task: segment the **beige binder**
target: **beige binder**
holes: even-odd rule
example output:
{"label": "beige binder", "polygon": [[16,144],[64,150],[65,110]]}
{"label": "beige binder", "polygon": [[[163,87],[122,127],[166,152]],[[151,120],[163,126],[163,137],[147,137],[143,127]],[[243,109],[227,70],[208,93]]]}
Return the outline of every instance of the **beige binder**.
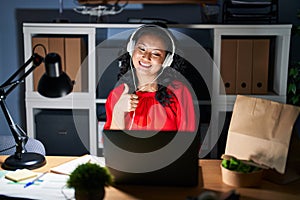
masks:
{"label": "beige binder", "polygon": [[235,94],[236,90],[236,74],[237,54],[237,40],[235,39],[222,39],[221,44],[221,64],[220,69],[223,82],[220,83],[224,85],[224,89],[225,87],[226,94]]}
{"label": "beige binder", "polygon": [[86,54],[86,48],[84,44],[83,38],[65,38],[65,53],[66,73],[70,76],[71,80],[75,80],[74,90],[72,91],[77,92],[82,92],[83,88],[86,88],[87,82],[87,77],[83,77],[83,70],[81,67],[81,65],[85,58]]}
{"label": "beige binder", "polygon": [[239,39],[237,43],[237,57],[236,78],[236,93],[239,94],[249,94],[251,93],[252,81],[252,51],[253,43],[252,39]]}
{"label": "beige binder", "polygon": [[65,69],[65,46],[64,41],[65,41],[63,37],[58,38],[54,37],[50,37],[49,40],[49,52],[47,53],[51,53],[53,52],[59,54],[61,58],[61,62],[63,71],[65,71],[66,67]]}
{"label": "beige binder", "polygon": [[[38,83],[41,77],[45,72],[45,70],[44,63],[40,63],[42,64],[34,70],[33,73],[33,90],[36,91],[37,91]],[[46,52],[48,52],[48,38],[42,37],[32,37],[32,47],[33,47],[38,44],[39,44],[43,45],[46,49]],[[44,51],[43,47],[40,46],[35,48],[35,53],[39,54],[40,56],[44,57],[46,56]]]}
{"label": "beige binder", "polygon": [[253,58],[252,75],[253,73],[252,80],[252,93],[255,94],[266,94],[268,90],[268,76],[269,56],[269,52],[270,40],[268,39],[256,39],[254,40],[253,41]]}

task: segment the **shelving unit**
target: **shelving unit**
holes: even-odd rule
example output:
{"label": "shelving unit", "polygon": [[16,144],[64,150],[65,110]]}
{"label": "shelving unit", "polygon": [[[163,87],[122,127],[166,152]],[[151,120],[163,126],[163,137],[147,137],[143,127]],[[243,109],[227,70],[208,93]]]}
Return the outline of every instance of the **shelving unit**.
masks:
{"label": "shelving unit", "polygon": [[[87,76],[88,90],[81,92],[75,92],[65,97],[57,99],[51,99],[45,98],[38,94],[33,88],[33,78],[31,74],[26,80],[26,90],[25,97],[26,103],[27,131],[30,137],[36,137],[35,116],[43,109],[59,109],[88,110],[88,126],[85,133],[89,140],[89,144],[88,148],[91,154],[99,154],[97,133],[99,132],[98,127],[96,105],[105,103],[105,98],[97,99],[96,91],[99,75],[97,69],[107,63],[101,63],[101,57],[99,61],[97,47],[98,43],[97,38],[100,32],[101,37],[100,42],[116,33],[136,28],[141,24],[77,24],[67,23],[69,24],[45,23],[26,23],[23,25],[24,39],[24,50],[25,60],[31,56],[32,50],[32,37],[46,35],[60,36],[69,35],[77,35],[86,36],[87,40],[87,59],[81,67],[86,67]],[[236,95],[228,95],[220,94],[221,81],[220,76],[221,41],[223,36],[270,36],[275,37],[275,46],[273,88],[272,94],[262,95],[253,95],[255,96],[281,102],[286,102],[286,96],[288,64],[290,37],[291,25],[226,25],[192,24],[188,25],[182,24],[170,24],[169,28],[177,31],[184,30],[192,30],[194,31],[207,30],[212,34],[213,54],[213,59],[216,67],[208,66],[206,67],[212,67],[211,72],[212,87],[210,95],[211,102],[201,101],[197,102],[204,105],[209,104],[213,106],[210,127],[208,131],[209,139],[205,140],[206,146],[210,151],[215,144],[220,134],[220,126],[224,125],[220,119],[220,112],[232,111]],[[122,42],[116,41],[111,52],[108,48],[106,53],[114,52],[127,40],[126,36]],[[197,56],[197,52],[193,52],[193,56]],[[49,126],[55,126],[55,124],[49,124]]]}
{"label": "shelving unit", "polygon": [[[89,149],[91,154],[96,154],[96,149],[97,147],[95,142],[97,139],[97,126],[96,128],[97,121],[95,112],[96,108],[95,101],[95,38],[96,31],[95,28],[80,26],[72,26],[56,24],[24,24],[24,51],[25,59],[31,56],[32,50],[32,37],[39,35],[54,35],[58,36],[71,35],[86,35],[88,39],[88,55],[87,60],[88,84],[88,92],[75,92],[67,96],[57,99],[52,99],[46,98],[38,94],[33,88],[33,75],[31,74],[26,80],[26,90],[25,94],[27,125],[27,131],[30,137],[36,137],[35,128],[35,115],[42,109],[73,109],[88,110],[89,116],[88,115],[89,122],[87,131],[89,139]],[[49,124],[49,126],[55,126],[55,124]],[[58,145],[66,145],[64,144],[60,144],[58,140]]]}
{"label": "shelving unit", "polygon": [[[273,91],[266,95],[253,95],[261,98],[266,98],[271,100],[278,101],[284,103],[286,102],[286,95],[287,85],[288,69],[289,53],[290,43],[291,25],[225,25],[216,27],[214,34],[214,59],[216,66],[220,66],[221,48],[221,41],[223,36],[275,36],[275,44],[274,67],[274,72],[273,83],[274,83],[272,87]],[[236,95],[221,95],[218,93],[216,93],[217,98],[220,105],[228,110],[232,110],[233,105],[235,101]],[[215,91],[219,91],[220,81],[217,71],[214,75],[214,80],[216,80],[214,85]],[[225,106],[222,102],[226,102]]]}
{"label": "shelving unit", "polygon": [[[212,119],[215,119],[217,123],[212,123],[211,132],[212,136],[214,139],[219,137],[220,132],[222,124],[223,123],[219,124],[220,118],[222,112],[228,112],[232,111],[234,103],[235,103],[236,95],[228,95],[220,94],[220,72],[221,50],[221,42],[223,36],[237,36],[235,37],[244,36],[274,36],[275,38],[274,70],[273,75],[273,82],[272,91],[269,91],[267,95],[250,95],[255,97],[267,99],[284,103],[286,102],[286,95],[288,71],[289,54],[290,42],[290,37],[292,25],[218,25],[214,30],[214,61],[216,64],[217,70],[213,72],[213,79],[214,103],[217,104],[217,112],[211,113],[213,114]],[[217,155],[217,152],[212,152],[213,157]]]}

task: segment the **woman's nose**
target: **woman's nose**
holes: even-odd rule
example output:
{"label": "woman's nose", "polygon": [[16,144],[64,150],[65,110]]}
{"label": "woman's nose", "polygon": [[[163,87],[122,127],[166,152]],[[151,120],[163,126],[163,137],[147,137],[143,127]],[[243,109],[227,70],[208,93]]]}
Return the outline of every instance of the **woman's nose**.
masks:
{"label": "woman's nose", "polygon": [[144,52],[142,57],[148,60],[152,59],[151,58],[151,52],[148,52],[146,51]]}

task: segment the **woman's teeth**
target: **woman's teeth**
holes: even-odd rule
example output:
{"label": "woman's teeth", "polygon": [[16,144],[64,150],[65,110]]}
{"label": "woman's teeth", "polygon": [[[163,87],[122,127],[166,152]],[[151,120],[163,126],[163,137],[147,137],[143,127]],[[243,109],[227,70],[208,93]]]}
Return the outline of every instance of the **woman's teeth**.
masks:
{"label": "woman's teeth", "polygon": [[140,62],[140,65],[147,68],[151,67],[151,65],[146,63]]}

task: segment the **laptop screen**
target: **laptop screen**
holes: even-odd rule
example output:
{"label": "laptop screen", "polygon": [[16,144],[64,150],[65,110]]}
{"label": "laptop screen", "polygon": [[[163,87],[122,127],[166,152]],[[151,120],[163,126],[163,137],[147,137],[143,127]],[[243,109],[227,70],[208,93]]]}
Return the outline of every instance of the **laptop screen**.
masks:
{"label": "laptop screen", "polygon": [[106,165],[114,176],[116,183],[151,185],[163,185],[194,186],[198,184],[198,173],[199,165],[198,154],[200,146],[200,142],[199,135],[195,132],[159,131],[161,132],[147,131],[104,130],[104,154]]}

